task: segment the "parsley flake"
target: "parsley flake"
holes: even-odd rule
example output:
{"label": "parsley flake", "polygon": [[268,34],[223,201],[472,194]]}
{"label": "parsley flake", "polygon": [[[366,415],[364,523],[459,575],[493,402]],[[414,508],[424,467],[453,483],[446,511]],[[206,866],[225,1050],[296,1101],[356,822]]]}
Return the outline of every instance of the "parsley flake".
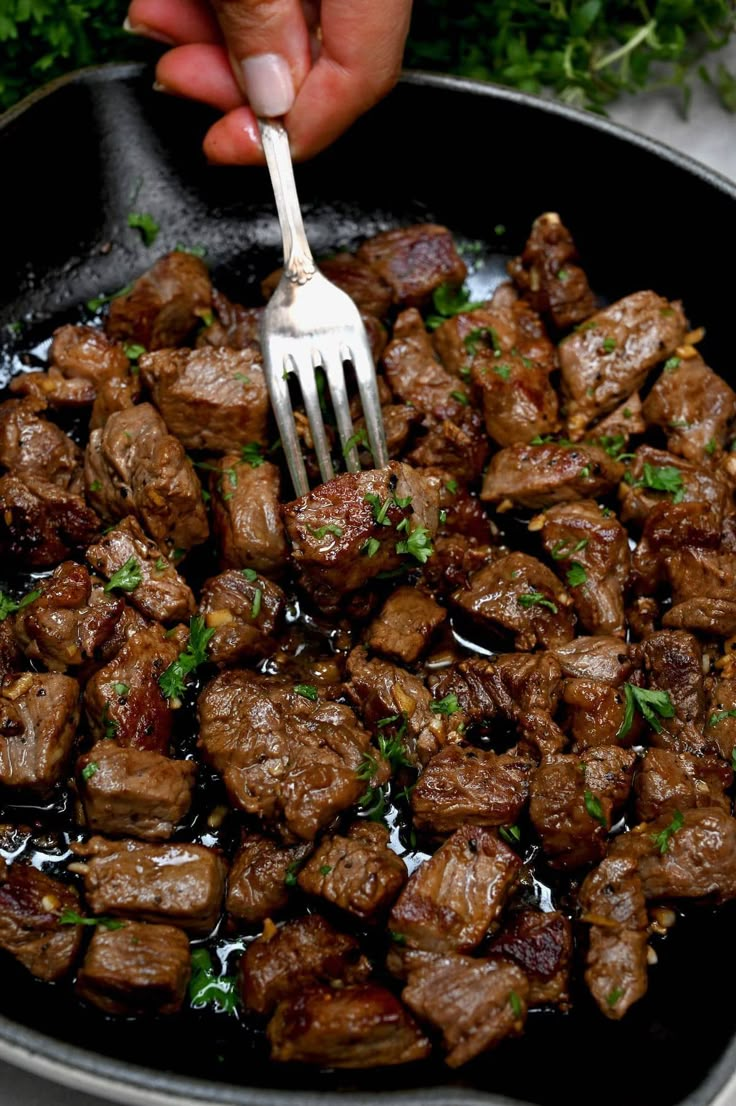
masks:
{"label": "parsley flake", "polygon": [[132,212],[128,214],[127,221],[129,227],[140,230],[145,246],[150,247],[155,241],[158,235],[160,229],[159,225],[151,214],[146,212]]}
{"label": "parsley flake", "polygon": [[559,612],[556,604],[547,598],[540,592],[532,592],[518,596],[518,603],[523,607],[528,609],[534,606],[546,607],[555,615]]}
{"label": "parsley flake", "polygon": [[296,684],[293,690],[299,695],[311,701],[317,701],[319,697],[317,689],[314,685],[308,684]]}
{"label": "parsley flake", "polygon": [[594,795],[592,791],[586,790],[584,793],[584,801],[586,810],[590,817],[596,820],[605,828],[607,828],[607,821],[600,801],[598,797]]}
{"label": "parsley flake", "polygon": [[261,587],[255,589],[251,610],[251,618],[256,619],[260,613],[261,609],[263,592]]}
{"label": "parsley flake", "polygon": [[456,693],[451,693],[441,699],[434,701],[430,704],[430,708],[433,713],[448,715],[453,714],[461,709]]}
{"label": "parsley flake", "polygon": [[99,765],[95,762],[91,762],[86,765],[81,774],[83,779],[87,781],[99,771]]}
{"label": "parsley flake", "polygon": [[207,628],[203,617],[195,614],[190,621],[190,631],[189,640],[186,650],[180,653],[178,658],[164,671],[158,682],[164,697],[169,700],[178,699],[184,692],[187,676],[207,660],[207,646],[215,632],[215,628]]}
{"label": "parsley flake", "polygon": [[675,810],[672,818],[669,824],[657,833],[651,834],[651,837],[659,849],[660,854],[664,855],[668,852],[672,836],[684,826],[684,816],[679,810]]}
{"label": "parsley flake", "polygon": [[636,709],[658,734],[663,729],[659,718],[674,718],[675,708],[667,691],[649,690],[627,683],[624,685],[625,701],[625,709],[624,718],[616,736],[622,738],[629,734]]}
{"label": "parsley flake", "polygon": [[0,592],[0,622],[5,620],[11,614],[26,607],[40,597],[42,593],[38,588],[26,594],[26,595],[16,602],[3,592]]}
{"label": "parsley flake", "polygon": [[566,574],[567,583],[572,588],[578,587],[587,582],[587,574],[585,568],[577,562],[573,562]]}
{"label": "parsley flake", "polygon": [[104,592],[109,592],[117,589],[128,592],[134,591],[142,582],[142,574],[140,562],[135,557],[131,556],[120,569],[113,574],[104,588]]}
{"label": "parsley flake", "polygon": [[259,467],[266,461],[262,454],[262,446],[257,442],[251,442],[241,446],[241,460],[245,463],[249,464],[253,469]]}
{"label": "parsley flake", "polygon": [[434,550],[429,533],[425,527],[418,527],[410,533],[405,541],[397,542],[395,547],[397,554],[405,554],[413,556],[419,563],[425,564],[432,555]]}
{"label": "parsley flake", "polygon": [[91,918],[82,916],[78,913],[66,907],[61,913],[59,917],[58,924],[63,925],[77,925],[90,926],[94,927],[99,926],[108,930],[116,930],[124,928],[126,922],[106,916],[100,916]]}
{"label": "parsley flake", "polygon": [[212,1006],[228,1014],[234,1013],[238,1004],[237,980],[235,976],[221,975],[216,974],[210,953],[204,947],[193,950],[191,958],[192,973],[189,985],[189,1000],[193,1008]]}

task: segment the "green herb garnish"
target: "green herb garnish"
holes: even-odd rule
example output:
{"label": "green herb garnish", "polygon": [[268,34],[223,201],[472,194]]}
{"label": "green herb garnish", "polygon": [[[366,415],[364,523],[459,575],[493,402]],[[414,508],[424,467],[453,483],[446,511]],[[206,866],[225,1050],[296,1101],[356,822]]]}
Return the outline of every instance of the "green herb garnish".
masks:
{"label": "green herb garnish", "polygon": [[431,711],[438,714],[451,715],[461,709],[456,693],[451,693],[441,699],[434,701],[430,704]]}
{"label": "green herb garnish", "polygon": [[554,614],[558,614],[558,608],[555,603],[548,599],[541,592],[532,592],[518,597],[518,603],[523,607],[528,609],[534,606],[546,607]]}
{"label": "green herb garnish", "polygon": [[159,225],[150,213],[144,212],[132,212],[128,214],[127,221],[129,227],[140,230],[145,246],[150,247],[155,241],[158,235],[160,229]]}
{"label": "green herb garnish", "polygon": [[200,615],[194,615],[190,621],[190,633],[187,648],[179,656],[163,673],[158,682],[164,697],[169,700],[179,699],[184,692],[187,676],[207,660],[207,646],[215,632],[215,628],[206,628],[204,618]]}
{"label": "green herb garnish", "polygon": [[249,464],[253,469],[259,467],[266,461],[262,454],[262,446],[257,442],[251,442],[241,446],[241,460],[245,463]]}
{"label": "green herb garnish", "polygon": [[578,587],[587,582],[587,574],[585,568],[577,562],[573,562],[566,574],[566,578],[568,585],[572,588]]}
{"label": "green herb garnish", "polygon": [[675,709],[668,692],[656,690],[652,691],[635,686],[627,682],[624,686],[625,700],[625,709],[624,718],[616,736],[620,738],[626,737],[632,726],[635,710],[639,711],[642,716],[658,734],[663,729],[659,718],[672,718],[675,714]]}
{"label": "green herb garnish", "polygon": [[140,562],[136,558],[131,556],[120,569],[113,574],[104,588],[105,593],[115,590],[120,590],[128,592],[134,591],[142,582],[142,574]]}
{"label": "green herb garnish", "polygon": [[586,810],[590,817],[596,820],[605,828],[607,828],[607,821],[600,800],[589,790],[584,791],[584,801]]}
{"label": "green herb garnish", "polygon": [[0,622],[5,620],[10,614],[26,607],[40,597],[42,593],[38,588],[26,594],[26,595],[16,602],[3,592],[0,592]]}
{"label": "green herb garnish", "polygon": [[306,684],[296,684],[293,690],[299,695],[311,701],[318,701],[319,696],[317,689],[314,685]]}
{"label": "green herb garnish", "polygon": [[407,539],[396,543],[395,549],[398,554],[405,554],[413,556],[419,563],[425,564],[434,551],[430,535],[426,528],[422,527],[417,527],[408,535]]}
{"label": "green herb garnish", "polygon": [[237,981],[235,976],[216,975],[210,953],[204,947],[193,950],[191,958],[192,973],[189,985],[189,996],[191,1007],[198,1008],[213,1006],[228,1014],[235,1013],[238,1003]]}
{"label": "green herb garnish", "polygon": [[66,907],[59,916],[58,924],[63,925],[80,925],[94,927],[98,926],[111,931],[120,929],[124,927],[126,922],[105,916],[91,917],[85,917]]}
{"label": "green herb garnish", "polygon": [[666,854],[669,850],[671,838],[684,824],[684,816],[679,810],[675,810],[672,819],[669,824],[660,831],[651,835],[652,840],[654,841],[662,855]]}

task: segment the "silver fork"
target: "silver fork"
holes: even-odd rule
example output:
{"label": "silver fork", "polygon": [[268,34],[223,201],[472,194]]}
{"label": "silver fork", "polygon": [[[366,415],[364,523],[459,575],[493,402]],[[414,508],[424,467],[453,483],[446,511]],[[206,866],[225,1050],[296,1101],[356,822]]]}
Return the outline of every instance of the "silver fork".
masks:
{"label": "silver fork", "polygon": [[293,374],[298,380],[322,479],[328,482],[335,474],[317,390],[316,369],[322,366],[327,380],[346,467],[352,473],[360,470],[343,364],[352,362],[359,389],[370,449],[376,468],[389,464],[377,386],[376,374],[367,335],[358,309],[348,295],[323,276],[316,267],[306,237],[297,194],[287,132],[278,121],[259,118],[260,133],[273,188],[283,241],[284,259],[283,274],[262,316],[261,340],[267,384],[286,459],[297,496],[308,494],[309,484],[295,425],[288,380]]}

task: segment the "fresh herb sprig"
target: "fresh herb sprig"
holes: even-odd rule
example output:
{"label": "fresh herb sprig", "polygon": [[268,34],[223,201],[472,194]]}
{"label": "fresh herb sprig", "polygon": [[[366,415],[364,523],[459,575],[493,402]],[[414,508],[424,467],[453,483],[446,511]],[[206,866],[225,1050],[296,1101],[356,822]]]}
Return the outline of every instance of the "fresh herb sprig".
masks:
{"label": "fresh herb sprig", "polygon": [[187,676],[207,660],[207,645],[215,632],[215,628],[206,628],[203,616],[196,615],[190,619],[190,635],[187,647],[178,657],[164,672],[159,679],[159,684],[162,692],[167,699],[172,700],[179,699],[184,692]]}
{"label": "fresh herb sprig", "polygon": [[195,1008],[213,1006],[228,1014],[234,1013],[238,1005],[237,982],[234,976],[216,974],[211,955],[206,949],[199,948],[194,950],[191,957],[192,973],[189,985],[189,995],[190,1005]]}

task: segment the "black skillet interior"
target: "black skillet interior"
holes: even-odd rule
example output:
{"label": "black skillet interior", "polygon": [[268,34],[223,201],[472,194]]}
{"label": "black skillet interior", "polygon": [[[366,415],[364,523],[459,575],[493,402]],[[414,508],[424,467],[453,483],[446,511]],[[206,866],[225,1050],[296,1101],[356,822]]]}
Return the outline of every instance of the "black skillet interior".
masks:
{"label": "black skillet interior", "polygon": [[[692,324],[707,326],[704,355],[724,376],[732,374],[731,282],[715,274],[716,261],[736,256],[736,189],[717,177],[599,120],[517,94],[457,81],[414,75],[329,151],[297,171],[309,237],[318,255],[390,226],[429,219],[448,224],[458,235],[484,243],[485,257],[517,251],[535,214],[557,209],[575,235],[594,287],[610,299],[643,287],[683,299]],[[735,912],[694,911],[658,949],[660,964],[651,971],[651,993],[619,1024],[605,1022],[581,992],[571,1015],[534,1015],[524,1036],[454,1075],[436,1065],[355,1076],[270,1067],[262,1038],[249,1035],[232,1020],[201,1015],[160,1023],[109,1022],[76,1006],[65,988],[37,985],[3,957],[0,996],[0,1040],[13,1041],[126,1084],[154,1085],[134,1064],[157,1070],[159,1089],[225,1102],[296,1103],[311,1089],[321,1102],[383,1099],[401,1091],[403,1102],[437,1102],[429,1087],[445,1087],[455,1102],[589,1102],[597,1106],[662,1106],[709,1101],[736,1061],[732,930]],[[198,144],[211,115],[206,110],[151,92],[151,75],[135,66],[115,66],[81,75],[5,118],[0,127],[5,213],[0,281],[0,370],[46,338],[55,324],[79,317],[78,305],[96,295],[117,290],[175,244],[204,245],[218,285],[241,302],[258,302],[257,281],[279,263],[278,235],[266,171],[212,169],[203,162]],[[153,250],[126,223],[130,210],[151,212],[162,227]],[[237,1092],[232,1084],[263,1090]],[[55,1038],[45,1044],[33,1031]]]}

